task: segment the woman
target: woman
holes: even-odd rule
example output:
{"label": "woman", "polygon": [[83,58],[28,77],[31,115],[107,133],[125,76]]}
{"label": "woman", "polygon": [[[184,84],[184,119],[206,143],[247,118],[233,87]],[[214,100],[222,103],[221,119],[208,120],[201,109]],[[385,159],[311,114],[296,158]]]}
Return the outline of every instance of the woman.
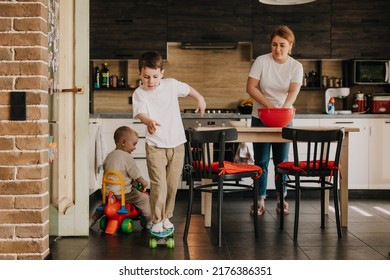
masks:
{"label": "woman", "polygon": [[[293,32],[286,26],[278,26],[271,35],[271,53],[259,56],[252,65],[247,82],[247,91],[254,100],[252,115],[252,127],[262,127],[265,125],[258,119],[258,108],[288,108],[292,107],[300,90],[303,78],[303,68],[302,64],[290,56],[295,40]],[[289,143],[254,143],[254,152],[255,164],[260,166],[264,170],[260,179],[258,215],[262,215],[265,211],[265,204],[268,169],[268,165],[270,158],[270,152],[272,147],[273,162],[275,167],[279,163],[288,160],[289,147]],[[281,187],[281,178],[275,178],[275,184],[277,190]],[[288,202],[284,203],[284,213],[288,215]],[[276,210],[279,211],[279,198],[278,196]],[[251,210],[252,215],[254,210],[252,205]]]}

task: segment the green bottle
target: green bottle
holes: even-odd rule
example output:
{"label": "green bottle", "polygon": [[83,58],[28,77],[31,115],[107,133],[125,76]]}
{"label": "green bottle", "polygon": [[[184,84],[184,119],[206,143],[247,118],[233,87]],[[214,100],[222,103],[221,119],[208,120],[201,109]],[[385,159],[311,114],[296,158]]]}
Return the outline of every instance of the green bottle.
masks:
{"label": "green bottle", "polygon": [[103,66],[103,68],[101,72],[102,79],[101,83],[101,87],[104,88],[108,88],[110,84],[109,82],[110,78],[110,73],[108,67],[108,63],[104,63]]}

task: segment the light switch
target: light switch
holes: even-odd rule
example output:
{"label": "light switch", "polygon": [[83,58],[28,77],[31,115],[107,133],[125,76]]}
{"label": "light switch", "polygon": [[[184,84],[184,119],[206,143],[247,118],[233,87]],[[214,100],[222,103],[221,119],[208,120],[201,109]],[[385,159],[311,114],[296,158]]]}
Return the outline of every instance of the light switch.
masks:
{"label": "light switch", "polygon": [[11,114],[10,119],[13,120],[26,120],[26,92],[11,92]]}

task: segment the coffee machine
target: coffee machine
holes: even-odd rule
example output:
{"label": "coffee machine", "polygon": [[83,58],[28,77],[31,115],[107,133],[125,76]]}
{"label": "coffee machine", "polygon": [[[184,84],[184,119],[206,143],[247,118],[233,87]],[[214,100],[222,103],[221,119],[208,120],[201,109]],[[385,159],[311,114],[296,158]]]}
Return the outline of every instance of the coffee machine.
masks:
{"label": "coffee machine", "polygon": [[347,110],[348,106],[348,97],[350,93],[350,88],[342,87],[338,88],[328,88],[325,92],[325,98],[324,103],[325,113],[331,113],[328,108],[328,104],[332,97],[334,99],[336,104],[335,105],[336,111],[335,109],[335,114],[352,114],[351,110]]}

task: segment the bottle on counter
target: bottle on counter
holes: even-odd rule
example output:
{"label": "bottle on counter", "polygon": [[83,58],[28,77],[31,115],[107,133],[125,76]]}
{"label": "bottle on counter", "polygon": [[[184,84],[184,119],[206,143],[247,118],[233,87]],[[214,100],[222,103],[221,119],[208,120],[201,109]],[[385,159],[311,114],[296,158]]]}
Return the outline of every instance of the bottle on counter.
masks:
{"label": "bottle on counter", "polygon": [[110,73],[108,67],[108,63],[104,63],[103,66],[101,73],[102,78],[101,83],[101,87],[105,88],[109,88],[110,84]]}
{"label": "bottle on counter", "polygon": [[335,114],[335,101],[334,97],[332,97],[329,99],[328,106],[328,114]]}
{"label": "bottle on counter", "polygon": [[100,75],[100,71],[99,67],[96,67],[95,69],[94,84],[94,88],[98,89],[99,87],[100,89],[100,79],[101,79]]}

